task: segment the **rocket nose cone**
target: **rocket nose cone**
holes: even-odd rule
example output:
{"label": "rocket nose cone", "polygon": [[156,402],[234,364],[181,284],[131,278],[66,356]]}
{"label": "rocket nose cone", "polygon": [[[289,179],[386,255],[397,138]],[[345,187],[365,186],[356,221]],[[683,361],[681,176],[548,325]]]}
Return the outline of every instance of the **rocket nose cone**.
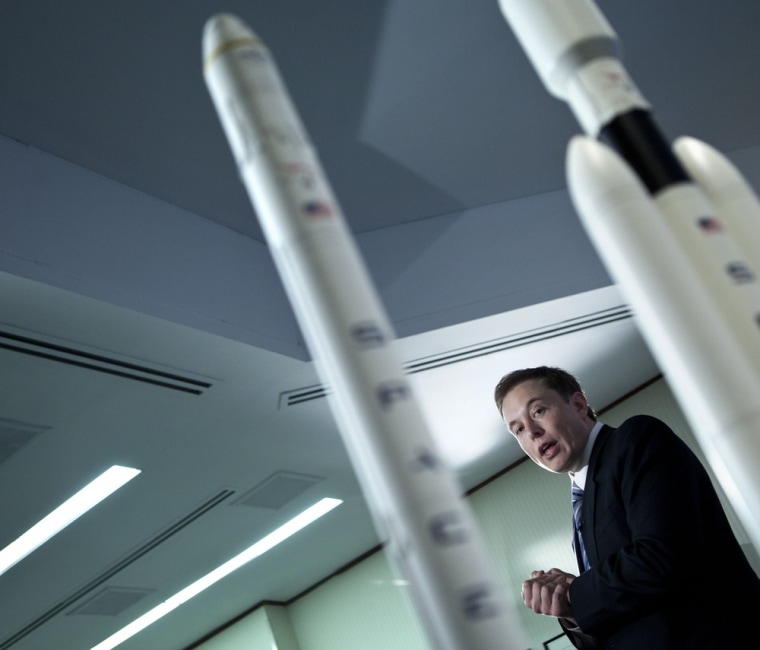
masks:
{"label": "rocket nose cone", "polygon": [[677,139],[673,146],[674,151],[689,173],[701,184],[715,189],[726,186],[744,186],[745,182],[737,168],[718,150],[708,144],[693,137],[684,136]]}
{"label": "rocket nose cone", "polygon": [[570,188],[576,188],[585,193],[597,193],[600,182],[610,170],[610,158],[613,158],[612,165],[614,166],[614,158],[606,148],[591,138],[584,136],[575,136],[571,140],[567,150],[566,159],[566,176]]}
{"label": "rocket nose cone", "polygon": [[226,43],[230,41],[242,39],[254,39],[255,35],[242,20],[233,14],[225,13],[220,13],[211,17],[206,21],[203,32],[202,46],[204,62],[208,62],[209,57],[213,55],[221,47]]}
{"label": "rocket nose cone", "polygon": [[580,160],[585,159],[587,150],[589,145],[587,136],[577,135],[572,137],[568,145],[566,155],[566,170],[568,171],[578,166]]}
{"label": "rocket nose cone", "polygon": [[705,143],[693,137],[684,136],[677,139],[673,146],[675,153],[681,158],[682,162],[687,161],[701,167],[705,167],[710,164],[711,160],[717,152],[711,147]]}
{"label": "rocket nose cone", "polygon": [[566,172],[571,199],[576,206],[583,206],[590,202],[596,204],[600,202],[606,204],[609,200],[622,201],[649,202],[648,194],[642,183],[621,157],[613,150],[592,138],[584,136],[575,136],[569,145],[566,162]]}
{"label": "rocket nose cone", "polygon": [[619,156],[616,152],[592,138],[584,136],[575,136],[571,141],[567,151],[566,164],[566,171],[569,184],[587,188],[588,191],[598,193],[600,184],[609,188],[629,185],[638,186],[640,183],[633,172]]}
{"label": "rocket nose cone", "polygon": [[569,171],[582,165],[593,167],[600,170],[604,170],[611,164],[616,164],[610,161],[616,158],[615,153],[608,147],[600,143],[596,140],[590,137],[582,135],[576,135],[571,140],[568,147],[566,159],[566,166]]}

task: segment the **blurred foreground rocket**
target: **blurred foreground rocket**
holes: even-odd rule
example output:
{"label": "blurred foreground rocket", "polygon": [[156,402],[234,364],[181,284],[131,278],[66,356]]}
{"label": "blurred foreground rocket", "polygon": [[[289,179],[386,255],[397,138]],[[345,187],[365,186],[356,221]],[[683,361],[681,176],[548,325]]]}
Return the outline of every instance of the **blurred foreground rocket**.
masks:
{"label": "blurred foreground rocket", "polygon": [[442,462],[407,381],[394,342],[394,334],[319,163],[266,46],[238,19],[229,15],[217,15],[206,23],[203,39],[204,75],[212,98],[294,310],[324,382],[331,387],[331,407],[382,539],[388,537],[390,557],[410,583],[409,591],[433,648],[457,650],[526,649],[514,607],[495,582],[495,571],[453,473]]}
{"label": "blurred foreground rocket", "polygon": [[672,149],[657,129],[648,102],[642,97],[619,60],[617,37],[592,0],[499,0],[504,15],[549,92],[568,103],[588,136],[572,139],[567,156],[568,185],[574,205],[610,274],[618,281],[636,313],[642,331],[692,427],[707,458],[755,546],[760,551],[760,208],[755,194],[730,162],[709,146],[691,138],[680,138]]}

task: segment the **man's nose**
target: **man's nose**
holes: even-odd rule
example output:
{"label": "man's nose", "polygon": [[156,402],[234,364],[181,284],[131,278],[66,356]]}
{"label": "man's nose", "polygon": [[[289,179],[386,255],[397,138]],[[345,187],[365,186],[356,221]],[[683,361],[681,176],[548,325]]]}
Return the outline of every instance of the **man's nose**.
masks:
{"label": "man's nose", "polygon": [[542,427],[536,423],[530,423],[528,426],[529,435],[533,438],[539,437],[543,435],[544,431]]}

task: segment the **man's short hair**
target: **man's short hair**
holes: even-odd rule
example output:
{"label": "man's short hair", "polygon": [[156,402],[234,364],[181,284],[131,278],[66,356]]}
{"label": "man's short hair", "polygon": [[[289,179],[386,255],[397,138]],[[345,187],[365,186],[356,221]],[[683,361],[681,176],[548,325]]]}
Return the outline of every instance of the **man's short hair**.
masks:
{"label": "man's short hair", "polygon": [[[557,367],[541,366],[516,370],[504,376],[495,387],[494,396],[497,407],[501,415],[504,400],[508,393],[512,391],[515,387],[527,381],[536,380],[541,381],[544,386],[555,391],[567,401],[577,392],[585,394],[578,381],[573,375]],[[593,408],[589,404],[587,414],[592,420],[596,421],[597,417]]]}

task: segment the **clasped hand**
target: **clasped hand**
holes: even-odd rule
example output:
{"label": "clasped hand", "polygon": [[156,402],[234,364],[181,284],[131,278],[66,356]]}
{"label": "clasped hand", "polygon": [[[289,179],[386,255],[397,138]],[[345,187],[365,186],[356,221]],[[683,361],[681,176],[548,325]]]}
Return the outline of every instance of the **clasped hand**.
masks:
{"label": "clasped hand", "polygon": [[553,567],[548,572],[540,571],[533,571],[529,579],[524,582],[522,588],[522,597],[526,605],[534,612],[561,618],[572,619],[573,613],[569,595],[569,586],[576,577]]}

